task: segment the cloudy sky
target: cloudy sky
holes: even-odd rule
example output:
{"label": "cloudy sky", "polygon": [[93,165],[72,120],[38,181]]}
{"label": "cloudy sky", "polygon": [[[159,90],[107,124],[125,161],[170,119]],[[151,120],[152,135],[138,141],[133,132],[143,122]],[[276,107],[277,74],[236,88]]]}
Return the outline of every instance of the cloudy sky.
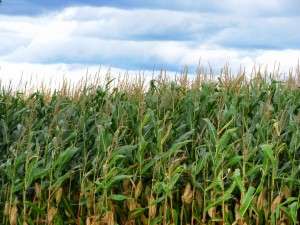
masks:
{"label": "cloudy sky", "polygon": [[105,72],[110,65],[114,73],[145,71],[165,69],[172,74],[179,73],[183,66],[188,65],[192,74],[201,59],[201,66],[211,66],[217,73],[227,62],[234,70],[240,66],[249,68],[253,65],[266,64],[273,66],[275,62],[280,63],[283,70],[287,71],[296,66],[300,56],[300,32],[298,28],[300,21],[300,1],[296,0],[165,0],[56,0],[3,0],[0,9],[0,80],[20,79],[20,75],[27,76],[32,75],[36,77],[55,77],[60,79],[63,75],[74,79],[87,73],[91,74],[97,72],[101,65],[101,70]]}

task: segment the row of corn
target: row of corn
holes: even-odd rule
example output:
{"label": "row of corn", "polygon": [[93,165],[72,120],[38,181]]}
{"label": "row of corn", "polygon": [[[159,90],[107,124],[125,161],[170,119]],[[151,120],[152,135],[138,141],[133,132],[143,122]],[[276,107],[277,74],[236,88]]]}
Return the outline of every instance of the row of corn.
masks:
{"label": "row of corn", "polygon": [[248,78],[242,73],[232,77],[227,70],[217,79],[200,71],[193,79],[189,79],[185,69],[180,76],[170,81],[163,72],[147,84],[142,76],[130,81],[121,79],[115,86],[109,78],[104,84],[92,83],[83,85],[72,91],[66,85],[55,91],[40,90],[23,92],[2,86],[0,96],[0,224],[84,224],[88,225],[105,224],[129,224],[144,225],[169,224],[300,224],[300,108],[299,69],[282,82],[272,73],[254,72],[252,78]]}

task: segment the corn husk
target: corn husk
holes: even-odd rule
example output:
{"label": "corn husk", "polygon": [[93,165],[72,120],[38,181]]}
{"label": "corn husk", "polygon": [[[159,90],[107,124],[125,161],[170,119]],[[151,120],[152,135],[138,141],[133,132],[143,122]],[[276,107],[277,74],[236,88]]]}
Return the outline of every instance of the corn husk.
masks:
{"label": "corn husk", "polygon": [[142,180],[140,179],[135,189],[135,199],[139,199],[138,198],[141,194],[143,186],[142,188]]}
{"label": "corn husk", "polygon": [[190,183],[188,183],[185,188],[184,193],[182,196],[182,201],[187,204],[190,204],[192,202],[193,198],[193,192],[192,192]]}
{"label": "corn husk", "polygon": [[57,212],[57,210],[56,206],[52,206],[48,212],[47,214],[47,218],[48,224],[51,224],[52,223],[55,216]]}

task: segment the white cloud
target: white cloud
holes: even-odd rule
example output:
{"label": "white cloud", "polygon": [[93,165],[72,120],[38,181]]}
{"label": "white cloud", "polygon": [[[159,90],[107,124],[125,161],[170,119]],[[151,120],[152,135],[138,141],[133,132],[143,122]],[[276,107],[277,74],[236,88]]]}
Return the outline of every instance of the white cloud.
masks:
{"label": "white cloud", "polygon": [[[0,84],[6,86],[10,85],[14,89],[23,89],[26,85],[27,90],[31,88],[35,89],[41,87],[42,84],[45,85],[53,90],[58,88],[62,86],[64,81],[67,81],[71,86],[76,85],[82,80],[89,78],[89,81],[93,82],[93,78],[100,77],[100,85],[104,82],[107,74],[109,74],[111,78],[115,78],[117,80],[118,77],[123,75],[127,72],[125,70],[117,68],[111,68],[103,66],[90,66],[78,64],[50,64],[22,63],[0,62]],[[129,71],[133,76],[140,71]]]}
{"label": "white cloud", "polygon": [[272,66],[275,64],[273,63],[279,64],[283,71],[288,72],[290,68],[291,70],[295,69],[295,68],[299,62],[300,58],[300,50],[294,50],[289,49],[285,50],[280,50],[282,51],[275,50],[271,50],[262,52],[255,58],[255,62],[257,63],[261,63],[266,64]]}
{"label": "white cloud", "polygon": [[[203,66],[211,65],[217,71],[228,62],[235,70],[240,66],[250,67],[255,64],[266,63],[273,65],[275,61],[280,62],[284,70],[296,65],[300,55],[298,41],[300,37],[297,26],[300,22],[300,17],[295,16],[283,17],[269,16],[279,12],[283,2],[276,0],[268,7],[267,1],[256,2],[227,0],[217,6],[225,12],[225,14],[209,13],[198,13],[194,11],[180,11],[156,9],[138,9],[130,10],[102,7],[70,7],[61,11],[38,17],[0,16],[0,34],[3,45],[0,46],[0,79],[6,79],[6,74],[35,74],[46,77],[59,76],[66,73],[73,79],[84,75],[87,68],[95,70],[101,65],[106,67],[111,65],[125,70],[148,69],[155,64],[157,69],[164,68],[174,71],[179,71],[184,65],[197,66],[200,58]],[[259,10],[258,15],[244,12],[246,9]],[[260,12],[267,11],[271,13],[265,19]],[[187,1],[191,8],[193,1]],[[184,2],[176,1],[180,5]],[[197,2],[195,8],[200,7]],[[213,0],[212,5],[217,3]]]}
{"label": "white cloud", "polygon": [[300,17],[289,18],[279,17],[273,17],[271,18],[260,18],[246,19],[242,19],[234,26],[221,30],[216,36],[211,38],[210,43],[217,43],[222,46],[227,47],[234,47],[242,49],[245,48],[245,49],[249,48],[253,49],[257,48],[268,49],[272,48],[276,49],[293,48],[299,48],[300,31],[298,33],[298,25],[300,22]]}
{"label": "white cloud", "polygon": [[221,2],[220,3],[221,7],[219,7],[225,11],[225,12],[237,14],[243,17],[254,16],[254,15],[259,16],[263,14],[267,15],[271,14],[271,15],[279,12],[282,8],[282,2],[284,1],[276,0],[261,0],[257,1],[253,0],[252,1],[246,0],[225,0]]}

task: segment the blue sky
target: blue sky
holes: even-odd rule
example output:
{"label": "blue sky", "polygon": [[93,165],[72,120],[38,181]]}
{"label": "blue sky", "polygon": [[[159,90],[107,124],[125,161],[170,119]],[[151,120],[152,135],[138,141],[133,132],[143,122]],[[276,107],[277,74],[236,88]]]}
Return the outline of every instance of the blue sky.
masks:
{"label": "blue sky", "polygon": [[44,0],[3,0],[0,10],[0,79],[21,74],[41,74],[49,76],[56,75],[82,73],[87,70],[96,70],[101,66],[105,68],[111,66],[116,72],[146,70],[165,68],[172,73],[179,72],[183,66],[187,65],[193,68],[197,66],[200,59],[203,66],[210,66],[217,71],[227,63],[233,67],[246,66],[250,67],[255,64],[268,64],[272,66],[276,62],[280,62],[283,69],[287,70],[296,66],[300,55],[300,32],[298,28],[300,21],[300,1],[296,0],[187,0],[117,0],[106,1],[86,0],[76,1],[66,0],[62,1]]}

